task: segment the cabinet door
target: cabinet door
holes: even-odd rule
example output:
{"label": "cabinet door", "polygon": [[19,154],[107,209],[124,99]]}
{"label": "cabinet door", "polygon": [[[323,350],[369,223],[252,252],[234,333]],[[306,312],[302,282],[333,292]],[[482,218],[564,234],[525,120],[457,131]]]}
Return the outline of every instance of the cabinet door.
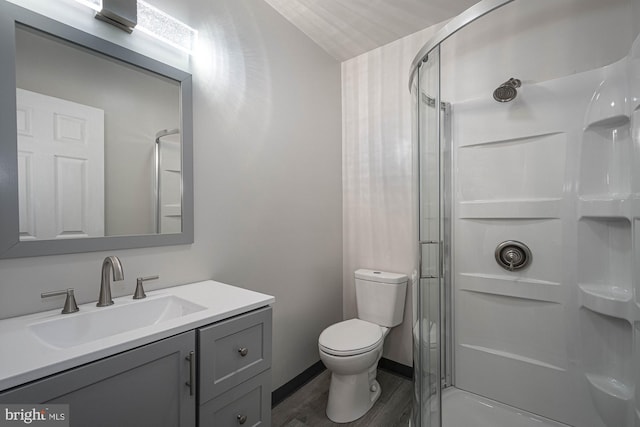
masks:
{"label": "cabinet door", "polygon": [[242,383],[252,377],[270,368],[271,364],[272,328],[271,320],[272,310],[268,307],[199,329],[198,333],[199,353],[199,403],[203,404],[226,391]]}
{"label": "cabinet door", "polygon": [[267,370],[210,401],[200,407],[199,420],[199,427],[271,427],[271,411],[270,404],[271,391],[270,382],[271,371]]}
{"label": "cabinet door", "polygon": [[189,353],[195,350],[195,330],[172,337],[73,369],[0,394],[0,403],[58,403],[70,405],[70,426],[75,427],[173,427],[177,426],[191,427],[195,425],[196,396],[191,394],[188,384],[190,371]]}

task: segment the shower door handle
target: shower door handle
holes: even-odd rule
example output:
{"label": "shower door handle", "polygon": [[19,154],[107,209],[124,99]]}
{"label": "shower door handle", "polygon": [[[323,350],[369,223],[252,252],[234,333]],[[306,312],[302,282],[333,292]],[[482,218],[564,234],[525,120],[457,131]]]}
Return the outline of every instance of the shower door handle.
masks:
{"label": "shower door handle", "polygon": [[438,241],[420,241],[420,277],[427,279],[438,279],[441,277],[442,265],[442,242]]}

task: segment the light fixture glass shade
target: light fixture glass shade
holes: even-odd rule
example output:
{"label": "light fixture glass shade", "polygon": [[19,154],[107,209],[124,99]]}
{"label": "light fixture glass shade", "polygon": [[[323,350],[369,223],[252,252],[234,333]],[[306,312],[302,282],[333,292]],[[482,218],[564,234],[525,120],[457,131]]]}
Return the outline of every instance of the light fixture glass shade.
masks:
{"label": "light fixture glass shade", "polygon": [[174,47],[189,53],[193,52],[197,38],[197,31],[162,11],[141,0],[137,0],[138,16],[138,23],[135,29],[146,33]]}
{"label": "light fixture glass shade", "polygon": [[[197,31],[155,7],[141,0],[137,0],[137,24],[135,28],[173,47],[191,54],[194,50],[197,39]],[[95,11],[99,12],[103,9],[102,0],[74,0],[77,2],[89,7]]]}

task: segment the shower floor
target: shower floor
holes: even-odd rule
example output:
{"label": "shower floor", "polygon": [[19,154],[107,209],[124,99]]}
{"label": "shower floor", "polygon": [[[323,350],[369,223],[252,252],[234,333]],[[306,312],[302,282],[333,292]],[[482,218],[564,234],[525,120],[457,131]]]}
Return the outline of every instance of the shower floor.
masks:
{"label": "shower floor", "polygon": [[443,427],[467,427],[471,426],[478,427],[571,427],[565,424],[559,423],[512,407],[456,388],[452,386],[443,392]]}

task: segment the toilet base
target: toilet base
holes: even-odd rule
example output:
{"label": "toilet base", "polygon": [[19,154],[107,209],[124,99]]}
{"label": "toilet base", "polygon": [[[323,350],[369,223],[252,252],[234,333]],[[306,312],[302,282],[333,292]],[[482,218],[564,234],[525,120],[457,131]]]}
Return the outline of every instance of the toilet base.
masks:
{"label": "toilet base", "polygon": [[371,369],[362,373],[353,375],[343,375],[332,373],[329,392],[329,397],[326,412],[328,418],[334,422],[339,423],[345,423],[353,421],[361,417],[368,412],[380,396],[381,392],[381,387],[376,379],[377,367],[377,363]]}

